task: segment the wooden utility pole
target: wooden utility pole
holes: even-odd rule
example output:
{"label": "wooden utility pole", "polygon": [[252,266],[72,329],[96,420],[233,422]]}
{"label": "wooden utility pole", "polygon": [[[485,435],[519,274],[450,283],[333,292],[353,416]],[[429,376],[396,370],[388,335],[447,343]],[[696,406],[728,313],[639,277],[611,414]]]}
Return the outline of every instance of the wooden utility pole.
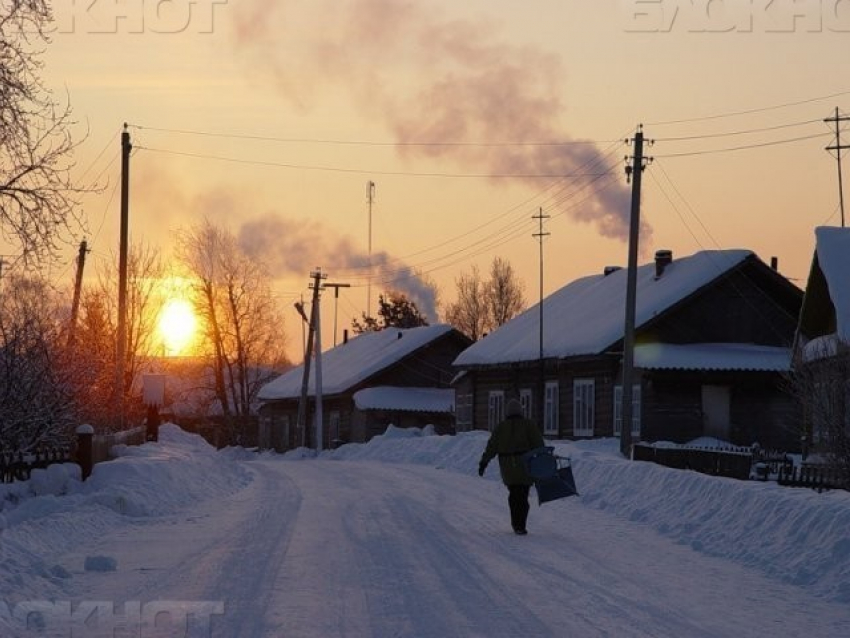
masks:
{"label": "wooden utility pole", "polygon": [[544,209],[540,208],[538,214],[531,218],[538,221],[538,232],[531,235],[539,240],[539,311],[538,315],[539,331],[539,349],[538,356],[539,374],[538,401],[541,425],[541,430],[545,431],[546,427],[545,420],[545,374],[544,351],[544,329],[543,294],[544,267],[543,266],[543,239],[551,234],[547,232],[543,232],[543,223],[551,216],[542,214]]}
{"label": "wooden utility pole", "polygon": [[119,277],[116,367],[115,390],[119,408],[120,427],[123,431],[125,412],[125,389],[127,334],[127,290],[128,268],[129,183],[130,156],[132,148],[127,124],[125,124],[121,142],[122,153],[121,204],[119,258]]}
{"label": "wooden utility pole", "polygon": [[627,286],[625,308],[625,321],[622,375],[622,393],[620,448],[622,455],[631,458],[631,431],[633,416],[633,383],[636,300],[637,267],[640,221],[641,179],[645,164],[643,153],[644,139],[642,127],[640,125],[633,140],[635,152],[632,165],[626,167],[627,178],[632,181],[632,189],[628,257]]}
{"label": "wooden utility pole", "polygon": [[301,445],[306,447],[308,443],[306,422],[309,378],[313,348],[314,338],[321,285],[321,280],[327,276],[321,273],[321,269],[317,267],[316,271],[309,273],[313,281],[311,286],[313,293],[311,316],[308,320],[302,304],[296,302],[295,306],[302,318],[308,325],[307,345],[304,357],[304,365],[297,420],[297,427],[301,437]]}
{"label": "wooden utility pole", "polygon": [[838,171],[839,199],[841,218],[841,228],[845,227],[845,218],[843,188],[842,163],[842,151],[850,148],[850,145],[842,145],[841,140],[841,122],[850,121],[850,116],[841,116],[839,110],[836,106],[835,115],[831,118],[827,118],[823,120],[827,123],[835,123],[835,128],[836,140],[834,145],[825,148],[828,151],[835,151],[836,155]]}
{"label": "wooden utility pole", "polygon": [[77,259],[77,266],[69,329],[68,338],[68,347],[73,346],[75,339],[75,335],[78,318],[82,284],[86,255],[88,251],[87,247],[87,243],[84,239],[80,244],[79,253]]}

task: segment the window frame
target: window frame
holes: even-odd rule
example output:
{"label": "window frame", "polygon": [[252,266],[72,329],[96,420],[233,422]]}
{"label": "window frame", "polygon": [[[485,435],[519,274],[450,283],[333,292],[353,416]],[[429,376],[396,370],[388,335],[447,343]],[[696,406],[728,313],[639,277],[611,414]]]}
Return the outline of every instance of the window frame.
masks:
{"label": "window frame", "polygon": [[594,436],[595,424],[595,378],[578,378],[573,380],[573,436],[590,437]]}

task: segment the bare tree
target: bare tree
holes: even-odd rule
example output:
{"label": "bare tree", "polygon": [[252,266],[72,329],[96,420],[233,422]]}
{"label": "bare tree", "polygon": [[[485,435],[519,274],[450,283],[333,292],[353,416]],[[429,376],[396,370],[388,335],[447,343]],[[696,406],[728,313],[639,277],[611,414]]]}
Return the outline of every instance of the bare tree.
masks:
{"label": "bare tree", "polygon": [[457,293],[457,300],[446,308],[445,318],[448,323],[475,341],[484,336],[491,325],[485,291],[487,287],[483,281],[477,266],[473,266],[470,273],[462,273],[455,281]]}
{"label": "bare tree", "polygon": [[807,361],[798,362],[788,385],[803,408],[804,422],[802,435],[811,443],[813,451],[824,455],[827,463],[839,475],[845,488],[850,489],[850,345],[841,343],[818,354]]}
{"label": "bare tree", "polygon": [[55,296],[49,286],[40,279],[13,274],[5,280],[3,293],[0,297],[0,448],[15,451],[26,451],[42,446],[67,442],[74,422],[74,398],[63,361],[62,335]]}
{"label": "bare tree", "polygon": [[497,255],[491,265],[490,278],[486,291],[486,297],[492,329],[500,327],[525,309],[526,303],[524,297],[524,285],[517,279],[511,263]]}
{"label": "bare tree", "polygon": [[228,231],[206,220],[179,235],[178,257],[192,279],[194,308],[204,324],[207,355],[212,371],[214,391],[224,416],[248,417],[257,393],[286,363],[283,319],[272,294],[270,278],[262,265],[248,258],[240,248],[234,236]]}
{"label": "bare tree", "polygon": [[48,44],[47,30],[52,22],[52,11],[48,0],[3,0],[0,4],[0,230],[7,241],[18,246],[26,262],[56,254],[62,240],[62,231],[69,231],[80,223],[73,212],[80,189],[72,184],[70,173],[75,145],[70,132],[72,126],[70,105],[58,105],[39,77],[43,66],[40,57],[42,52],[38,47]]}
{"label": "bare tree", "polygon": [[473,266],[469,273],[463,273],[456,281],[457,300],[447,307],[445,314],[447,322],[474,340],[481,338],[487,333],[501,326],[525,309],[525,302],[522,282],[518,280],[510,263],[500,257],[495,257],[491,265],[489,281],[483,281],[477,266]]}
{"label": "bare tree", "polygon": [[[80,418],[102,430],[113,430],[120,422],[118,411],[119,406],[114,400],[117,347],[117,257],[113,257],[116,262],[101,265],[98,269],[96,282],[84,288],[82,294],[80,320],[72,350],[76,395],[80,398],[78,402]],[[124,404],[125,414],[131,420],[142,419],[143,411],[138,391],[141,373],[153,358],[159,354],[155,338],[157,322],[164,303],[160,289],[165,272],[159,250],[142,243],[134,243],[128,256],[127,345],[125,353],[123,388],[124,396],[131,399]]]}

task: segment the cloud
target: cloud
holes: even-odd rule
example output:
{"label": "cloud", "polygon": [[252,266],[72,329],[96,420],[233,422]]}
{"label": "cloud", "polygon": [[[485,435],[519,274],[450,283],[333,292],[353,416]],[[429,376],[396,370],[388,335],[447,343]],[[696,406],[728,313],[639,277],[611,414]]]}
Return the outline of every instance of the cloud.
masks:
{"label": "cloud", "polygon": [[[398,152],[404,158],[434,158],[490,175],[510,175],[538,190],[552,182],[552,176],[565,177],[568,191],[589,187],[574,199],[585,201],[566,210],[577,221],[594,224],[603,237],[627,238],[630,192],[622,180],[604,189],[589,186],[599,174],[620,169],[621,156],[608,157],[595,146],[570,137],[563,124],[566,71],[560,58],[532,46],[522,46],[500,40],[493,24],[445,18],[431,4],[401,0],[316,0],[279,3],[251,0],[238,4],[237,45],[253,55],[254,64],[270,73],[282,95],[305,110],[329,90],[343,88],[356,107],[369,116],[379,115],[398,143]],[[538,142],[526,145],[503,145],[515,141]]]}

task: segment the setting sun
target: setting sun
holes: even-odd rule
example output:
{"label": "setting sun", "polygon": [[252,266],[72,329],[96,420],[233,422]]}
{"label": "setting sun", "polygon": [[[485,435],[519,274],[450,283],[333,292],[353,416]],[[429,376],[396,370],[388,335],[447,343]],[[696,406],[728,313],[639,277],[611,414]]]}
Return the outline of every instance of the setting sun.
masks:
{"label": "setting sun", "polygon": [[184,355],[194,336],[197,322],[192,305],[186,299],[174,298],[167,301],[161,313],[158,327],[163,343],[166,355],[173,356]]}

